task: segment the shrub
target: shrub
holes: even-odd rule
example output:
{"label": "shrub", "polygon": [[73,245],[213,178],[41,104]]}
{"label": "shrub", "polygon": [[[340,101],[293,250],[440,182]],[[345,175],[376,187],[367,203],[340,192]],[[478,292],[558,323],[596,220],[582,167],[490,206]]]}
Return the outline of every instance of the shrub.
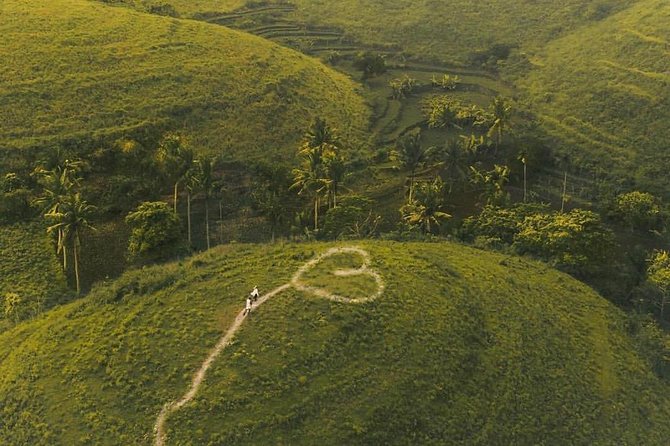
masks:
{"label": "shrub", "polygon": [[628,225],[632,230],[639,229],[649,229],[657,227],[661,219],[661,210],[658,199],[651,194],[637,191],[621,194],[617,196],[612,216],[617,219],[622,221]]}
{"label": "shrub", "polygon": [[526,217],[522,223],[519,232],[514,239],[514,246],[519,252],[533,254],[558,266],[564,267],[576,273],[582,272],[586,269],[602,264],[606,259],[609,249],[613,244],[613,234],[604,227],[599,216],[593,212],[576,208],[568,213],[537,214]]}
{"label": "shrub", "polygon": [[525,218],[532,215],[541,214],[545,214],[549,212],[549,206],[542,204],[517,204],[510,208],[506,208],[490,205],[485,206],[479,215],[470,217],[464,220],[462,228],[463,237],[468,240],[472,240],[482,237],[490,244],[496,244],[503,243],[511,245],[514,241],[515,236],[517,235]]}
{"label": "shrub", "polygon": [[129,260],[137,262],[165,260],[187,252],[186,244],[182,234],[179,218],[165,202],[144,202],[133,212],[127,215],[125,221],[131,228],[131,233],[128,250]]}

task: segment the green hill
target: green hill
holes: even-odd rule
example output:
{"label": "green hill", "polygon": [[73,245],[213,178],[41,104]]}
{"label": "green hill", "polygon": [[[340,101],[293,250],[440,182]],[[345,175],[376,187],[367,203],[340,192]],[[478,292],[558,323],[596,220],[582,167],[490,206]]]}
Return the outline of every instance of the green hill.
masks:
{"label": "green hill", "polygon": [[657,0],[645,0],[596,24],[582,29],[550,44],[522,85],[531,95],[534,108],[539,111],[547,127],[555,134],[574,144],[573,154],[578,165],[592,164],[599,159],[629,169],[638,169],[638,173],[650,185],[669,185],[663,168],[668,158],[667,124],[670,119],[670,3]]}
{"label": "green hill", "polygon": [[[668,54],[670,6],[662,0],[574,0],[558,2],[547,0],[528,2],[489,0],[474,2],[458,0],[448,2],[393,0],[383,2],[303,0],[242,3],[238,0],[214,0],[207,2],[174,0],[170,2],[181,15],[240,28],[316,55],[349,54],[353,51],[374,48],[412,59],[429,60],[446,68],[445,64],[471,64],[478,68],[482,63],[489,69],[499,68],[503,78],[515,82],[518,92],[543,124],[545,130],[560,140],[558,146],[572,155],[573,165],[592,170],[616,170],[610,177],[633,176],[639,181],[638,187],[666,195],[670,186],[662,172],[667,157],[666,126],[670,112],[669,97],[670,69]],[[506,63],[497,66],[495,59],[505,59],[510,52]],[[148,8],[152,1],[134,2]]]}
{"label": "green hill", "polygon": [[158,16],[84,0],[39,0],[32,2],[8,0],[3,2],[0,26],[3,42],[0,52],[5,63],[0,64],[0,148],[9,149],[47,146],[65,140],[86,143],[90,138],[127,136],[143,129],[155,127],[182,130],[190,136],[195,146],[203,150],[222,152],[235,159],[261,158],[285,159],[316,115],[324,117],[356,146],[364,140],[363,131],[367,128],[369,112],[351,80],[316,61],[262,39],[206,23]]}
{"label": "green hill", "polygon": [[[194,400],[167,418],[167,444],[503,444],[664,445],[670,433],[670,388],[653,374],[635,350],[624,329],[625,315],[584,285],[539,263],[488,253],[448,243],[432,244],[380,242],[361,242],[386,285],[383,294],[372,302],[357,304],[336,303],[292,288],[277,294],[245,320],[233,343],[216,358]],[[6,445],[146,445],[152,442],[155,419],[164,404],[184,396],[195,372],[240,310],[244,296],[257,283],[263,294],[289,281],[301,265],[331,245],[300,244],[296,245],[233,245],[217,248],[185,262],[130,272],[115,282],[98,287],[87,298],[59,308],[0,335],[0,436]],[[305,281],[350,298],[364,298],[377,290],[373,278],[364,276],[333,277],[332,269],[359,267],[361,258],[344,254],[330,258],[303,276]]]}

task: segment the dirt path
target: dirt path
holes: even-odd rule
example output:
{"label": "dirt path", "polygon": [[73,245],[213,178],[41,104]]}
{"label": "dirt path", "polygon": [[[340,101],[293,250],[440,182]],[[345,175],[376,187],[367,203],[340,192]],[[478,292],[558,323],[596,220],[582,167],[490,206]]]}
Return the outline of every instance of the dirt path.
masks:
{"label": "dirt path", "polygon": [[[342,247],[338,248],[332,248],[312,259],[300,267],[289,282],[261,296],[254,305],[254,310],[276,295],[290,288],[294,288],[300,291],[338,302],[355,304],[367,302],[380,297],[384,290],[385,284],[380,274],[369,268],[370,262],[370,256],[368,252],[358,247]],[[330,293],[327,289],[306,285],[301,279],[304,274],[325,259],[338,254],[354,254],[363,257],[363,263],[361,267],[352,269],[335,270],[332,274],[342,277],[360,275],[367,275],[373,278],[377,284],[378,289],[373,295],[363,298],[350,298]],[[195,373],[190,387],[186,394],[179,400],[166,403],[161,410],[154,427],[155,438],[154,446],[164,446],[166,442],[165,426],[169,415],[175,412],[188,403],[195,397],[210,367],[223,350],[231,343],[234,336],[240,328],[245,319],[243,309],[237,316],[232,324],[210,353],[199,369]]]}

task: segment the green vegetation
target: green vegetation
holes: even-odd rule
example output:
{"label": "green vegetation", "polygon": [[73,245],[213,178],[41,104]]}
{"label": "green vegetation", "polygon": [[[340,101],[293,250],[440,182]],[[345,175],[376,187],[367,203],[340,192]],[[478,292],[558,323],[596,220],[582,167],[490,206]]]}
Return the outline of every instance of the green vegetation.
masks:
{"label": "green vegetation", "polygon": [[[427,444],[534,444],[549,439],[572,444],[665,444],[670,432],[669,384],[657,378],[626,332],[626,316],[582,284],[539,263],[448,244],[365,242],[360,245],[372,253],[373,264],[388,284],[380,300],[359,306],[324,301],[289,289],[251,314],[235,341],[215,363],[195,401],[172,416],[167,424],[170,444],[195,443],[258,444],[277,442],[296,444],[404,444],[408,442]],[[185,262],[129,272],[117,281],[97,287],[88,298],[62,307],[0,335],[0,435],[8,445],[97,444],[144,445],[151,442],[153,424],[162,405],[184,394],[193,373],[242,306],[243,297],[255,283],[265,292],[288,281],[299,265],[328,247],[322,244],[234,246],[216,248]],[[326,267],[355,267],[357,259],[338,255],[310,273],[305,280],[343,293],[364,294],[371,289],[363,277],[344,278],[331,276]]]}
{"label": "green vegetation", "polygon": [[3,3],[3,19],[0,23],[0,32],[4,37],[3,51],[10,62],[0,66],[0,102],[6,105],[0,109],[0,148],[7,149],[48,146],[66,141],[79,150],[100,140],[134,136],[158,129],[182,129],[196,150],[223,153],[232,159],[269,158],[282,161],[293,154],[292,148],[315,115],[324,116],[353,143],[364,143],[363,131],[368,125],[369,113],[351,80],[311,59],[258,38],[200,22],[139,13],[127,8],[113,8],[101,3],[79,0],[40,0],[30,3],[8,0]]}

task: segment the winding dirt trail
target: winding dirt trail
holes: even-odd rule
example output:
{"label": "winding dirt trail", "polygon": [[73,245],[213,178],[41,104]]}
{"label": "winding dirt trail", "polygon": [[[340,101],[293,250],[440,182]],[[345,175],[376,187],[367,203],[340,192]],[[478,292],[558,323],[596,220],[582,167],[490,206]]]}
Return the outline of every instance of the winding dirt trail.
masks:
{"label": "winding dirt trail", "polygon": [[[301,266],[288,283],[280,286],[260,297],[254,305],[254,309],[258,308],[269,299],[286,290],[291,288],[323,298],[338,302],[355,304],[369,302],[381,296],[385,288],[385,284],[380,274],[369,268],[370,262],[370,256],[368,252],[358,247],[349,246],[329,249]],[[361,256],[364,260],[360,268],[335,270],[332,274],[342,277],[361,275],[368,275],[374,279],[377,285],[377,291],[372,295],[362,298],[350,298],[331,293],[326,289],[307,285],[302,280],[302,276],[325,259],[338,254],[353,254]],[[246,318],[242,309],[223,336],[211,351],[206,359],[194,375],[190,388],[180,400],[166,403],[163,407],[154,426],[155,441],[153,446],[164,446],[166,442],[165,426],[169,415],[175,412],[188,403],[195,397],[205,377],[208,370],[219,355],[232,341],[234,336],[240,328]]]}

